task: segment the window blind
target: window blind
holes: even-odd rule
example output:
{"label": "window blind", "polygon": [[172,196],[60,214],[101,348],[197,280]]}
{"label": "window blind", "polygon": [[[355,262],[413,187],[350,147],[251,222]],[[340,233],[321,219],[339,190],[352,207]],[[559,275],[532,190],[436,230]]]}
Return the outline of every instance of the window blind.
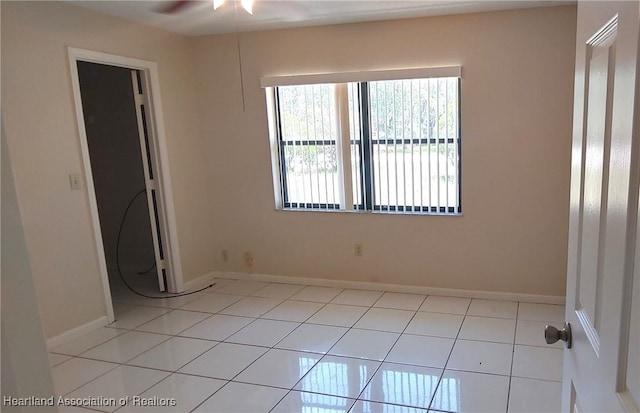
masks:
{"label": "window blind", "polygon": [[406,80],[428,78],[450,78],[455,77],[460,78],[462,74],[462,70],[461,66],[448,66],[440,67],[403,69],[333,73],[316,74],[294,75],[262,77],[260,81],[262,88],[285,86],[320,84],[332,84],[356,82],[385,81],[383,80]]}

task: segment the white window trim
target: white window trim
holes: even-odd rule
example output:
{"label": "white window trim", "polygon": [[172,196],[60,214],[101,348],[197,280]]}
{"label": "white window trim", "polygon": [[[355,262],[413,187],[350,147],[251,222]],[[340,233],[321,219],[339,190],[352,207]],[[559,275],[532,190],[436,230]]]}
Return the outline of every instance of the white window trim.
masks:
{"label": "white window trim", "polygon": [[275,206],[276,210],[284,210],[283,187],[282,177],[280,171],[280,163],[281,163],[276,120],[276,112],[277,110],[275,100],[275,88],[269,87],[266,91],[266,101],[268,120],[268,124],[272,165],[272,175],[274,192]]}

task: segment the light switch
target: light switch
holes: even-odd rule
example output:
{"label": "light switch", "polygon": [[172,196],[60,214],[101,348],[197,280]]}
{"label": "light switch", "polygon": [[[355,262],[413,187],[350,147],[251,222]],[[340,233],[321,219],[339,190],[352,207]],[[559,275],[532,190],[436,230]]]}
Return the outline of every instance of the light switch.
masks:
{"label": "light switch", "polygon": [[71,190],[81,190],[82,188],[82,182],[80,174],[70,174],[69,177],[70,186]]}

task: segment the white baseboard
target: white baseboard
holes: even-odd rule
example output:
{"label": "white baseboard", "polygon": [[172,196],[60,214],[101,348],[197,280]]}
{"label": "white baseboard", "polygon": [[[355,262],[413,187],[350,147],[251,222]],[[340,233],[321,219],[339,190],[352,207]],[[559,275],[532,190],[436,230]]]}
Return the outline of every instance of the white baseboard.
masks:
{"label": "white baseboard", "polygon": [[183,292],[188,292],[192,290],[195,290],[206,287],[212,283],[214,279],[219,276],[219,272],[211,272],[192,280],[183,283]]}
{"label": "white baseboard", "polygon": [[46,343],[48,350],[52,348],[70,341],[81,336],[108,324],[108,320],[107,316],[103,316],[99,318],[89,322],[80,326],[67,331],[59,335],[49,338]]}
{"label": "white baseboard", "polygon": [[[65,343],[106,325],[109,323],[107,315],[99,318],[55,336],[46,340],[47,348],[49,349]],[[185,291],[194,290],[205,287],[210,284],[219,273],[215,272],[211,272],[195,279],[184,283],[183,286]]]}
{"label": "white baseboard", "polygon": [[[300,277],[262,274],[214,271],[184,283],[184,291],[199,289],[207,286],[216,278],[222,278],[298,284],[329,287],[405,293],[415,293],[429,295],[511,301],[548,304],[565,304],[565,296],[536,295],[532,294],[443,288],[368,282]],[[54,337],[47,339],[47,345],[48,349],[65,343],[108,324],[108,316],[103,316],[97,319],[63,333]]]}
{"label": "white baseboard", "polygon": [[491,300],[512,301],[547,304],[565,304],[565,296],[536,295],[534,294],[503,292],[429,287],[357,281],[325,279],[289,276],[231,272],[212,272],[211,274],[220,278],[225,278],[285,283],[301,284],[317,286],[394,292],[469,298],[487,299]]}

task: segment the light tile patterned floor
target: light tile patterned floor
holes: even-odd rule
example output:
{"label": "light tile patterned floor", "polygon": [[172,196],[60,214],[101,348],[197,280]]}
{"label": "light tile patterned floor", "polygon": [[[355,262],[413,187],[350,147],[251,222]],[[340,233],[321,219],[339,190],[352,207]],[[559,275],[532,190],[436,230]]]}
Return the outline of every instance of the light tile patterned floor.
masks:
{"label": "light tile patterned floor", "polygon": [[[211,290],[175,299],[151,300],[125,293],[116,300],[116,322],[51,350],[50,359],[57,393],[70,397],[129,397],[128,405],[90,407],[100,411],[134,412],[147,411],[178,412],[350,412],[354,413],[483,412],[556,412],[560,410],[563,346],[547,346],[542,335],[545,323],[560,323],[564,317],[563,306],[419,295],[221,279]],[[175,398],[176,406],[134,406],[131,401],[137,395],[162,405],[162,398]],[[90,411],[73,407],[61,412]]]}

